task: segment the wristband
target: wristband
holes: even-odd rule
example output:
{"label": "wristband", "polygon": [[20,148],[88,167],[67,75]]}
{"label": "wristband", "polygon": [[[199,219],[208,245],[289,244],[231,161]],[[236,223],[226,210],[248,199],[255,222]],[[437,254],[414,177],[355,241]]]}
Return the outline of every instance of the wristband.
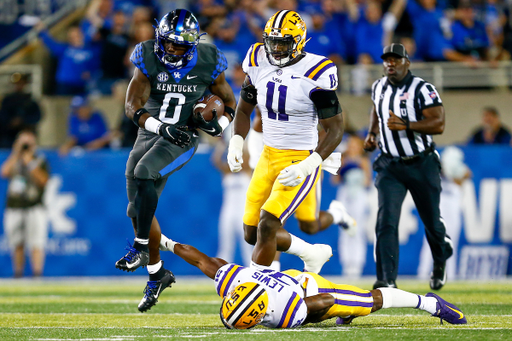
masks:
{"label": "wristband", "polygon": [[146,130],[152,132],[158,135],[159,135],[159,129],[160,127],[163,123],[160,121],[152,117],[150,117],[145,121],[144,128]]}
{"label": "wristband", "polygon": [[140,127],[139,122],[140,117],[145,113],[149,113],[148,110],[143,107],[134,112],[132,119],[132,120],[137,127]]}
{"label": "wristband", "polygon": [[305,159],[300,163],[303,168],[306,172],[305,171],[306,175],[310,175],[316,168],[320,166],[323,160],[321,156],[316,152],[313,152],[312,154]]}
{"label": "wristband", "polygon": [[222,116],[218,121],[218,122],[221,127],[223,132],[226,128],[227,128],[230,123],[228,118],[226,116]]}
{"label": "wristband", "polygon": [[230,115],[232,119],[234,118],[235,114],[235,110],[230,107],[225,106],[227,107],[224,108],[224,112]]}

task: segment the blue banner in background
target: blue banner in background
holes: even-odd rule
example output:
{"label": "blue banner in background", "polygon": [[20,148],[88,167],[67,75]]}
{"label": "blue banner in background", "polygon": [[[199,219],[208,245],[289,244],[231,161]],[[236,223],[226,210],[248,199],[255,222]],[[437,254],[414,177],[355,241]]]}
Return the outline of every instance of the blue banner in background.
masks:
{"label": "blue banner in background", "polygon": [[[51,179],[48,184],[45,196],[47,202],[50,221],[49,238],[44,276],[116,276],[127,275],[114,267],[115,262],[126,253],[124,249],[127,239],[132,243],[134,235],[130,220],[126,215],[127,200],[126,196],[124,171],[129,150],[116,151],[100,151],[77,156],[59,157],[55,151],[45,151],[51,168]],[[459,236],[451,236],[458,239],[458,274],[465,278],[493,278],[512,273],[510,254],[512,243],[512,149],[495,147],[464,147],[465,161],[474,175],[464,186],[462,205],[462,228]],[[170,177],[160,199],[156,214],[163,232],[174,240],[193,245],[208,255],[215,256],[218,250],[218,223],[222,200],[221,174],[210,164],[210,152],[196,154],[184,168]],[[400,233],[401,244],[399,275],[417,275],[424,233],[422,224],[413,205],[406,200],[402,214]],[[328,275],[340,275],[342,271],[338,241],[340,230],[336,225],[312,237],[299,230],[295,218],[290,218],[285,227],[290,232],[311,243],[328,243],[333,247],[334,255],[321,272]],[[375,274],[373,255],[372,217],[376,214],[375,189],[370,189],[369,194],[369,218],[365,233],[367,240],[366,257],[362,272],[365,276]],[[169,252],[162,252],[162,257],[168,268],[178,275],[201,275],[200,271]],[[1,212],[0,261],[6,266],[0,267],[0,277],[12,277],[11,261],[7,242],[3,232],[3,212]],[[322,186],[322,209],[326,209],[337,194],[337,188],[330,184],[329,177],[325,175]],[[303,263],[298,257],[282,254],[282,269],[293,268],[302,269]],[[0,180],[0,206],[4,208],[7,181]],[[235,262],[241,263],[240,246],[236,246]],[[7,158],[9,152],[1,151],[0,163]],[[28,259],[25,275],[30,275]],[[135,274],[144,275],[146,270],[138,270]]]}

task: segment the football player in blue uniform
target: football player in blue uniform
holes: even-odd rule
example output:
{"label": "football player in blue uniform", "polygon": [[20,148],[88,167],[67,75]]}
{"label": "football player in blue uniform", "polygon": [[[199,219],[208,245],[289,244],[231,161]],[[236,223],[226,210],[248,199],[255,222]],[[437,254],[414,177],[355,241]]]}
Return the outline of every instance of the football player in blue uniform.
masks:
{"label": "football player in blue uniform", "polygon": [[[233,92],[224,75],[227,66],[226,57],[212,44],[199,44],[200,34],[198,21],[191,12],[183,9],[177,9],[165,15],[155,29],[156,39],[143,42],[136,46],[129,60],[137,67],[127,90],[125,106],[126,115],[139,127],[138,136],[126,166],[127,191],[129,202],[126,214],[131,218],[136,236],[133,246],[129,245],[127,254],[116,263],[117,268],[126,271],[135,271],[137,268],[147,266],[149,277],[144,296],[137,308],[142,312],[147,311],[155,304],[161,292],[175,281],[174,275],[163,267],[159,252],[161,230],[154,215],[157,207],[158,199],[169,176],[184,166],[196,152],[199,141],[196,127],[213,136],[220,135],[234,115],[235,99]],[[206,123],[201,115],[193,116],[193,106],[204,94],[207,89],[221,98],[225,105],[225,113],[231,118],[223,121],[216,118]]]}

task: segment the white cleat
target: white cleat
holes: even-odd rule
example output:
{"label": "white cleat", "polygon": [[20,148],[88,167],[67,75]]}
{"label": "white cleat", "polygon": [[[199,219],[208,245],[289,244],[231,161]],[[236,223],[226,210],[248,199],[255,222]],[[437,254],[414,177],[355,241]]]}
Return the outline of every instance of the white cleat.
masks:
{"label": "white cleat", "polygon": [[352,237],[356,235],[357,231],[357,224],[356,220],[349,215],[344,205],[340,201],[333,200],[330,205],[328,211],[332,212],[333,216],[337,216],[341,218],[339,221],[334,222],[339,225],[348,235]]}
{"label": "white cleat", "polygon": [[307,251],[305,255],[300,257],[304,262],[304,271],[310,272],[318,274],[321,270],[324,264],[331,258],[332,254],[332,250],[331,246],[324,244],[315,244],[308,246]]}

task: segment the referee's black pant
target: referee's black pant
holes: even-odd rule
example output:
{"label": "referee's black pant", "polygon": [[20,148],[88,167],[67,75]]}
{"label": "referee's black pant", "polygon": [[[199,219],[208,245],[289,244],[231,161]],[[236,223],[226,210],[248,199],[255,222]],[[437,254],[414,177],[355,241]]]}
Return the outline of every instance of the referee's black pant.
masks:
{"label": "referee's black pant", "polygon": [[381,154],[374,163],[373,167],[377,174],[375,185],[378,190],[378,199],[379,207],[376,228],[376,242],[375,247],[377,280],[392,281],[397,279],[399,256],[399,240],[398,227],[402,204],[408,191],[410,191],[420,216],[425,226],[425,233],[432,252],[434,263],[442,263],[451,256],[453,250],[445,238],[446,230],[440,216],[440,199],[441,185],[440,172],[441,168],[438,153],[430,151],[411,160],[405,160]]}

